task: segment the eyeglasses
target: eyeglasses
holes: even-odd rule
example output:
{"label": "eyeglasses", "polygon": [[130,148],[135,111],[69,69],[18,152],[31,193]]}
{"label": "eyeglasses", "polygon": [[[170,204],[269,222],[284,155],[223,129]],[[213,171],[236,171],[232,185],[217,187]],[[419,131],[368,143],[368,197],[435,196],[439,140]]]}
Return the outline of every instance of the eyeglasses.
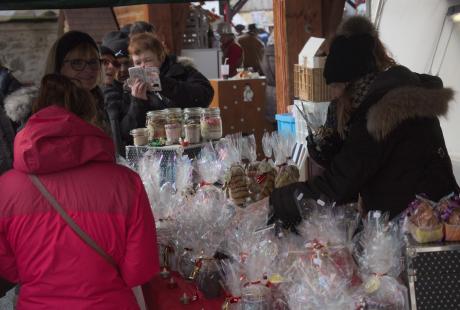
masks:
{"label": "eyeglasses", "polygon": [[121,66],[121,64],[117,61],[116,60],[112,61],[108,59],[102,59],[101,61],[104,66],[109,66],[107,65],[112,64],[112,66],[113,66],[117,68]]}
{"label": "eyeglasses", "polygon": [[100,60],[95,58],[87,61],[83,59],[77,59],[65,60],[64,63],[70,63],[71,68],[76,71],[82,71],[88,66],[90,70],[95,71],[99,70],[100,68]]}

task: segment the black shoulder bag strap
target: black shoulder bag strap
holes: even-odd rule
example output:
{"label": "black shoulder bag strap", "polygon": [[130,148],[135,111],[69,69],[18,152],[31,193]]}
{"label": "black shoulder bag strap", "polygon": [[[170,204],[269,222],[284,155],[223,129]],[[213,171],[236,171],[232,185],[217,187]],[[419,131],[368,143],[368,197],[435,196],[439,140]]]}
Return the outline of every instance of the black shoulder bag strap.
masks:
{"label": "black shoulder bag strap", "polygon": [[114,259],[109,255],[88,235],[79,227],[65,211],[60,205],[51,193],[47,190],[43,184],[36,175],[28,175],[31,181],[56,211],[70,227],[78,236],[82,240],[102,257],[111,265],[115,268],[115,270],[119,273],[118,267]]}

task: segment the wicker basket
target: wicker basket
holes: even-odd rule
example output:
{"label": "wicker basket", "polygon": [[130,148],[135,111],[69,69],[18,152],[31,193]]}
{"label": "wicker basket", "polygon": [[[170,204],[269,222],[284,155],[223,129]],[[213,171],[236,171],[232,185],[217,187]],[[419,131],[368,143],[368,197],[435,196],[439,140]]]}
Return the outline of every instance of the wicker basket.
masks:
{"label": "wicker basket", "polygon": [[325,80],[323,77],[323,68],[308,68],[302,65],[294,65],[294,96],[302,100],[316,102],[325,102],[331,100],[331,93],[329,88],[326,84]]}

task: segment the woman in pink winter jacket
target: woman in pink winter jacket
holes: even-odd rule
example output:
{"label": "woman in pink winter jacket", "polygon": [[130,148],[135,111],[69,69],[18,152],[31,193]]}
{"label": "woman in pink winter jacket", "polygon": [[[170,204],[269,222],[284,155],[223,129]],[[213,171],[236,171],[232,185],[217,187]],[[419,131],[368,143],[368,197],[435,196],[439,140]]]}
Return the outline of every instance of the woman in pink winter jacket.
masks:
{"label": "woman in pink winter jacket", "polygon": [[[34,108],[34,114],[16,137],[14,145],[14,169],[0,176],[0,277],[21,285],[17,309],[139,309],[131,288],[148,282],[159,269],[154,220],[143,185],[138,175],[114,162],[114,147],[111,139],[100,129],[93,125],[96,119],[95,106],[89,94],[64,77],[49,74],[43,78],[40,97]],[[82,241],[31,182],[28,174],[35,174],[68,214],[116,263],[117,270],[92,248]]]}

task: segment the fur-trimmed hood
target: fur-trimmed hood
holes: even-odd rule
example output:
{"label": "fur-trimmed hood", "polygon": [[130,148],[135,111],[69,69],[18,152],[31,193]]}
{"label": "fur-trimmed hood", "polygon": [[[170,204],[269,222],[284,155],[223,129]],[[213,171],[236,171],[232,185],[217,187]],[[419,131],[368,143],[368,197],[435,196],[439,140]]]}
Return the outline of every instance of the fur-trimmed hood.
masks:
{"label": "fur-trimmed hood", "polygon": [[[454,91],[449,88],[444,88],[440,79],[436,77],[425,75],[419,75],[411,72],[406,68],[400,67],[395,70],[395,72],[383,73],[383,79],[376,80],[373,86],[375,92],[384,92],[385,94],[374,104],[369,109],[367,113],[367,128],[370,134],[377,140],[382,140],[386,137],[405,120],[416,118],[432,118],[444,116],[448,113],[449,102],[454,98]],[[410,80],[400,81],[398,82],[399,78],[410,76]],[[396,75],[387,80],[386,76],[391,75]],[[381,90],[386,88],[387,91]]]}
{"label": "fur-trimmed hood", "polygon": [[27,87],[23,87],[15,91],[6,97],[4,101],[4,107],[7,115],[12,121],[20,123],[24,123],[28,118],[31,114],[33,100],[38,97],[38,88],[35,86],[31,86]]}

